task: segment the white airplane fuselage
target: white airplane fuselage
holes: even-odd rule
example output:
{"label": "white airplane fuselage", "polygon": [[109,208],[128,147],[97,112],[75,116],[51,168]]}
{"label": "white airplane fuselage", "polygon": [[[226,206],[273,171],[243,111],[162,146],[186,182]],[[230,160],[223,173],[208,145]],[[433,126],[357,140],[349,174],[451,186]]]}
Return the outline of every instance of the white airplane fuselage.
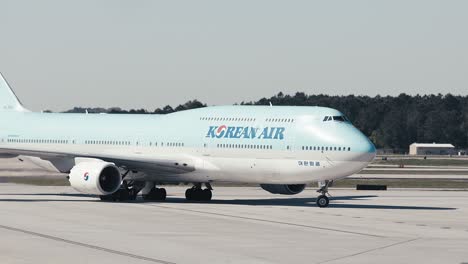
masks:
{"label": "white airplane fuselage", "polygon": [[21,155],[42,166],[45,161],[58,171],[70,173],[70,181],[77,189],[96,194],[108,194],[116,191],[121,180],[160,183],[198,183],[227,182],[281,185],[297,185],[335,180],[354,174],[368,165],[375,158],[375,148],[371,141],[352,125],[344,115],[335,109],[322,107],[270,106],[225,106],[207,107],[164,115],[34,113],[24,109],[6,82],[0,77],[0,158]]}
{"label": "white airplane fuselage", "polygon": [[347,121],[322,121],[327,117],[340,117],[344,115],[333,109],[317,107],[224,106],[203,108],[165,115],[118,115],[96,114],[62,114],[19,112],[0,112],[1,123],[0,128],[0,148],[25,155],[41,156],[46,153],[53,153],[67,161],[70,153],[75,157],[126,157],[150,162],[154,157],[159,158],[173,159],[175,166],[194,169],[186,173],[158,172],[156,168],[153,175],[151,163],[144,167],[145,177],[162,182],[215,182],[219,181],[253,183],[290,184],[306,183],[343,178],[359,171],[366,166],[375,157],[375,148],[367,138]]}

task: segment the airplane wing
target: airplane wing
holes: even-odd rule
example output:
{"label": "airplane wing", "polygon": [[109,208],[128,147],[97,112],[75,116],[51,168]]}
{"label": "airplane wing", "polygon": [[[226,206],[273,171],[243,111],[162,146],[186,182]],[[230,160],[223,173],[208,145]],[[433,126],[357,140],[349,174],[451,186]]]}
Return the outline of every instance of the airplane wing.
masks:
{"label": "airplane wing", "polygon": [[[116,164],[116,166],[126,169],[160,175],[168,175],[181,174],[195,171],[195,164],[197,160],[190,156],[182,154],[154,155],[145,154],[138,152],[122,154],[115,150],[103,151],[98,154],[97,153],[75,152],[65,152],[57,150],[46,151],[40,150],[30,150],[10,149],[0,148],[0,156],[10,157],[14,155],[18,155],[38,157],[44,160],[48,160],[54,164],[61,163],[79,158],[89,158],[98,159]],[[64,168],[60,169],[61,166],[55,166],[62,172],[68,172],[71,168],[66,169]]]}

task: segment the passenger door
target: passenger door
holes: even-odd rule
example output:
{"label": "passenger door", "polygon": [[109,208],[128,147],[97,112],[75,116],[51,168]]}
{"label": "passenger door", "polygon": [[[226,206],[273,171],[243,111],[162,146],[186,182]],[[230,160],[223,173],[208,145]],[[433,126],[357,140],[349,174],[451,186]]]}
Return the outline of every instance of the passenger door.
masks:
{"label": "passenger door", "polygon": [[285,126],[286,130],[285,137],[282,148],[282,151],[286,151],[286,158],[290,159],[294,159],[296,158],[295,151],[295,143],[297,127],[296,122],[292,122],[294,123],[289,123]]}

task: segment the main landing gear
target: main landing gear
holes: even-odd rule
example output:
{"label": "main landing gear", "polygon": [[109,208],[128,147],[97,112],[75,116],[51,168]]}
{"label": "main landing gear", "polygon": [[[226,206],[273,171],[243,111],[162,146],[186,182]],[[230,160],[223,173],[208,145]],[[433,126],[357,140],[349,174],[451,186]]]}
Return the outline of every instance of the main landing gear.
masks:
{"label": "main landing gear", "polygon": [[212,188],[210,184],[208,183],[205,184],[207,188],[206,189],[202,189],[202,185],[201,183],[197,183],[191,188],[187,189],[185,193],[186,199],[188,201],[210,201],[212,198]]}
{"label": "main landing gear", "polygon": [[143,187],[141,183],[132,181],[123,181],[123,182],[119,190],[114,193],[113,194],[100,196],[101,201],[115,201],[113,202],[120,201],[118,202],[132,201],[136,200],[137,195],[141,190]]}
{"label": "main landing gear", "polygon": [[322,208],[327,207],[328,207],[329,203],[329,198],[327,197],[328,191],[328,187],[330,187],[332,185],[333,181],[327,181],[323,182],[319,182],[319,185],[320,189],[316,191],[322,194],[317,197],[316,202],[317,206]]}
{"label": "main landing gear", "polygon": [[122,185],[120,189],[114,193],[110,195],[100,196],[101,201],[110,201],[119,202],[132,201],[136,200],[138,192],[142,191],[142,196],[145,201],[166,201],[167,191],[163,188],[156,188],[154,183],[151,182],[146,184],[143,182],[123,181]]}
{"label": "main landing gear", "polygon": [[166,199],[167,193],[165,189],[163,188],[158,188],[156,187],[154,182],[146,182],[145,186],[142,191],[142,196],[145,201],[165,201]]}
{"label": "main landing gear", "polygon": [[165,201],[166,199],[167,193],[165,189],[163,188],[159,188],[153,187],[148,194],[143,194],[142,196],[144,200],[151,201]]}

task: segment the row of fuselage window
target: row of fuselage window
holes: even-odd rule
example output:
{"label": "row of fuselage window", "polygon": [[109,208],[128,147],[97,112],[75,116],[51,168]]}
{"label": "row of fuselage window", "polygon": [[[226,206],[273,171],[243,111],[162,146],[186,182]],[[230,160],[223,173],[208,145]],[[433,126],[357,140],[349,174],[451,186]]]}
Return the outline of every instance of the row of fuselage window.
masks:
{"label": "row of fuselage window", "polygon": [[91,140],[87,140],[86,139],[85,144],[92,145],[117,145],[126,146],[131,145],[131,142],[129,141],[107,141]]}
{"label": "row of fuselage window", "polygon": [[265,119],[265,122],[284,122],[291,123],[295,121],[294,119],[288,118],[269,118]]}
{"label": "row of fuselage window", "polygon": [[[75,144],[75,140],[68,140],[46,139],[7,139],[7,143],[20,143],[43,144]],[[131,141],[114,141],[94,140],[86,140],[84,144],[91,145],[108,145],[127,146],[131,145]],[[169,147],[184,147],[184,143],[172,142],[166,143],[160,143],[161,148],[164,146]],[[157,142],[154,143],[150,142],[150,146],[158,146]],[[139,145],[138,141],[135,145]]]}
{"label": "row of fuselage window", "polygon": [[223,117],[200,117],[200,120],[205,121],[237,121],[250,122],[254,122],[257,120],[254,118],[245,118]]}
{"label": "row of fuselage window", "polygon": [[[254,118],[238,118],[218,117],[200,117],[200,120],[205,121],[237,121],[250,122],[254,122],[257,120]],[[265,119],[265,122],[286,122],[291,123],[295,121],[294,119],[288,118],[269,118]]]}
{"label": "row of fuselage window", "polygon": [[[38,140],[34,139],[8,139],[7,142],[12,143],[27,143],[50,144],[69,144],[69,140],[56,140],[42,139]],[[235,148],[256,149],[272,149],[272,145],[258,145],[236,144],[218,144],[217,147],[220,148]],[[114,141],[92,140],[86,140],[84,144],[91,145],[108,145],[127,146],[131,145],[131,141]],[[185,147],[184,143],[176,142],[169,142],[167,143],[160,143],[159,146],[164,147],[164,146],[169,147]],[[150,146],[158,147],[158,142],[150,142]],[[135,145],[139,145],[138,141]],[[74,140],[72,144],[75,144]]]}
{"label": "row of fuselage window", "polygon": [[[166,146],[167,147],[183,147],[185,146],[184,143],[176,142],[171,142],[164,144],[165,143],[160,143],[161,148],[162,147]],[[153,143],[151,142],[150,141],[150,146],[158,147],[158,142]]]}
{"label": "row of fuselage window", "polygon": [[[129,141],[106,141],[92,140],[88,140],[84,142],[86,143],[84,144],[97,145],[131,145],[131,142]],[[184,143],[176,142],[166,142],[168,143],[161,142],[159,146],[164,147],[164,146],[169,147],[184,147]],[[158,143],[159,142],[150,142],[149,145],[151,146],[158,147]],[[136,142],[137,147],[139,144],[140,146],[140,142]]]}
{"label": "row of fuselage window", "polygon": [[[50,144],[69,144],[69,140],[38,139],[8,139],[7,142],[12,143],[27,143]],[[227,148],[250,149],[273,149],[273,145],[239,144],[217,144],[217,148]],[[313,151],[351,151],[351,147],[332,147],[302,146],[302,150]],[[86,140],[84,144],[99,145],[113,145],[126,146],[131,145],[131,141],[108,141],[90,140]],[[184,147],[184,143],[176,142],[170,142],[166,143],[160,143],[160,147]],[[150,146],[158,146],[157,142],[154,143],[150,142]],[[72,141],[73,145],[76,142]],[[138,141],[136,145],[139,145]]]}
{"label": "row of fuselage window", "polygon": [[[69,140],[65,140],[47,139],[7,139],[7,142],[10,143],[29,143],[46,144],[69,144]],[[74,141],[72,141],[73,143],[74,145]]]}
{"label": "row of fuselage window", "polygon": [[349,147],[328,147],[320,146],[322,147],[316,146],[302,146],[302,150],[309,151],[351,151],[351,148]]}
{"label": "row of fuselage window", "polygon": [[246,149],[273,149],[273,146],[271,145],[261,145],[243,144],[217,144],[217,148],[227,148]]}

